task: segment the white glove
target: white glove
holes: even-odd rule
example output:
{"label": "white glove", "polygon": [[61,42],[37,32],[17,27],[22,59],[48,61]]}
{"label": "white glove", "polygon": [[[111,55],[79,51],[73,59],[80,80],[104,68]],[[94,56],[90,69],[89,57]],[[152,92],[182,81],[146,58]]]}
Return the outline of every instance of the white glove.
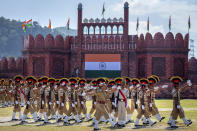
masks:
{"label": "white glove", "polygon": [[133,87],[133,85],[132,85],[128,88],[132,89]]}
{"label": "white glove", "polygon": [[75,87],[76,88],[79,86],[76,84]]}
{"label": "white glove", "polygon": [[93,103],[96,105],[96,102]]}
{"label": "white glove", "polygon": [[86,96],[86,93],[84,92],[83,91],[82,96]]}
{"label": "white glove", "polygon": [[137,84],[137,88],[140,87],[140,84]]}
{"label": "white glove", "polygon": [[81,104],[84,104],[83,100],[82,102],[81,100]]}
{"label": "white glove", "polygon": [[146,109],[145,108],[144,104],[143,106],[142,104],[142,110]]}
{"label": "white glove", "polygon": [[42,101],[42,104],[44,104],[44,101]]}
{"label": "white glove", "polygon": [[192,86],[191,80],[187,80],[187,84],[188,86]]}
{"label": "white glove", "polygon": [[59,104],[59,101],[56,101],[57,104]]}
{"label": "white glove", "polygon": [[61,103],[61,106],[64,106],[64,103]]}
{"label": "white glove", "polygon": [[77,105],[77,102],[75,102],[75,105]]}
{"label": "white glove", "polygon": [[128,108],[128,102],[126,105],[126,108]]}
{"label": "white glove", "polygon": [[49,102],[49,105],[52,105],[52,102]]}
{"label": "white glove", "polygon": [[117,104],[117,98],[115,98],[115,105],[114,105],[116,108]]}
{"label": "white glove", "polygon": [[75,107],[75,104],[72,103],[72,107]]}
{"label": "white glove", "polygon": [[65,84],[65,82],[61,83],[62,86],[66,85]]}
{"label": "white glove", "polygon": [[179,105],[177,105],[177,109],[180,109],[182,107]]}
{"label": "white glove", "polygon": [[57,89],[57,85],[55,85],[54,88]]}
{"label": "white glove", "polygon": [[136,103],[137,104],[138,104],[137,100]]}
{"label": "white glove", "polygon": [[117,89],[121,89],[120,85],[119,87],[118,85]]}
{"label": "white glove", "polygon": [[37,105],[37,101],[34,101],[34,104]]}
{"label": "white glove", "polygon": [[24,106],[25,104],[26,103],[21,103],[21,106]]}
{"label": "white glove", "polygon": [[47,85],[42,85],[43,88],[47,87],[45,86]]}
{"label": "white glove", "polygon": [[115,85],[111,87],[113,88],[112,89],[116,88],[116,85]]}
{"label": "white glove", "polygon": [[15,101],[15,104],[18,104],[18,101]]}
{"label": "white glove", "polygon": [[150,107],[152,107],[152,103],[150,103]]}
{"label": "white glove", "polygon": [[30,101],[27,101],[27,104],[30,105]]}
{"label": "white glove", "polygon": [[115,106],[115,102],[111,102],[113,103],[111,104]]}

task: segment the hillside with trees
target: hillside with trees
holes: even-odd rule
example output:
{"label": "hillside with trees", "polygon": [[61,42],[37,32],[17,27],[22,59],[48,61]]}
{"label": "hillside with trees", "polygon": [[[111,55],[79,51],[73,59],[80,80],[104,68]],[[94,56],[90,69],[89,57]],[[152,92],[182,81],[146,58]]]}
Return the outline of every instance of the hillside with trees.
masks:
{"label": "hillside with trees", "polygon": [[21,21],[19,21],[7,19],[4,17],[0,17],[0,58],[2,58],[4,56],[8,57],[12,56],[15,57],[21,56],[22,42],[23,35],[24,36],[30,34],[31,34],[35,37],[37,34],[41,34],[44,36],[45,36],[50,33],[55,37],[56,35],[60,34],[64,37],[66,37],[68,35],[76,35],[76,30],[71,29],[67,30],[66,27],[58,27],[51,30],[46,27],[47,26],[43,27],[36,21],[33,21],[32,26],[27,28],[26,32],[23,31],[22,26],[23,22]]}

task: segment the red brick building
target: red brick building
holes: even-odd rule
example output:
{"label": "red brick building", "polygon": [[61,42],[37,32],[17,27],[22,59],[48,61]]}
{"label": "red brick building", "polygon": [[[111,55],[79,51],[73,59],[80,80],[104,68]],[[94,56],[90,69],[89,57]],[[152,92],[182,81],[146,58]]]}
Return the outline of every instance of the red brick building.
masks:
{"label": "red brick building", "polygon": [[0,62],[0,77],[11,77],[17,74],[28,75],[33,75],[38,77],[44,75],[60,78],[61,77],[67,77],[79,75],[81,77],[85,77],[85,54],[120,54],[121,58],[121,76],[138,77],[146,77],[155,74],[165,81],[172,75],[178,75],[186,79],[188,78],[188,42],[189,36],[188,34],[184,36],[179,33],[174,35],[170,32],[165,35],[159,32],[153,36],[149,33],[138,35],[128,35],[129,25],[129,5],[126,1],[124,5],[124,18],[92,19],[83,19],[82,15],[83,10],[81,2],[78,6],[78,30],[77,36],[68,36],[64,39],[60,34],[54,38],[50,33],[45,38],[39,34],[35,38],[31,35],[24,38],[23,43],[22,56],[16,59],[12,58],[2,58]]}

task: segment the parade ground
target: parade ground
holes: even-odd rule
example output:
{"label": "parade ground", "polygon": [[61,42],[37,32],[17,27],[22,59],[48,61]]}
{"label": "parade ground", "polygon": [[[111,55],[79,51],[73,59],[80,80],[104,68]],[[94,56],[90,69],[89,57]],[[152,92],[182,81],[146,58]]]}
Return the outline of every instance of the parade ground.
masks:
{"label": "parade ground", "polygon": [[[183,107],[187,119],[191,119],[193,123],[190,127],[186,127],[183,122],[180,118],[178,118],[177,123],[178,128],[176,129],[171,129],[167,124],[172,108],[172,100],[156,100],[156,104],[158,107],[161,115],[166,117],[163,122],[158,122],[157,124],[152,127],[148,126],[144,126],[140,128],[136,128],[134,127],[134,123],[130,123],[125,126],[127,127],[121,128],[110,128],[110,124],[103,123],[99,124],[99,128],[101,128],[101,130],[109,130],[128,131],[132,129],[133,130],[148,131],[152,131],[161,130],[159,131],[169,130],[192,131],[196,131],[197,129],[197,123],[196,125],[197,119],[197,100],[195,99],[188,99],[184,100],[181,100],[181,106]],[[43,121],[38,122],[34,123],[32,119],[27,119],[27,123],[20,125],[20,121],[10,121],[11,119],[13,107],[8,107],[6,108],[0,108],[0,131],[23,131],[21,130],[30,131],[86,131],[93,130],[92,121],[88,122],[87,123],[85,119],[82,123],[78,124],[75,124],[74,121],[71,121],[72,125],[68,126],[63,126],[63,122],[56,123],[55,120],[50,120],[50,124],[44,125],[43,126]],[[91,107],[91,101],[87,101],[88,112],[89,111]],[[136,114],[136,110],[133,116],[132,115],[132,120],[134,120],[135,122]],[[156,120],[157,119],[153,118],[152,119],[156,121]],[[31,115],[28,116],[31,117]]]}

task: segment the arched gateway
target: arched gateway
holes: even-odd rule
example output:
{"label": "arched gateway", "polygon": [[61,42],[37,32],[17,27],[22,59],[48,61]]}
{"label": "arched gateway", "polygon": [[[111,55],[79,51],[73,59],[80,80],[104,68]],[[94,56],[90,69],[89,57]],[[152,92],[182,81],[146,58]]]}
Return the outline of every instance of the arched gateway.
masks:
{"label": "arched gateway", "polygon": [[[26,75],[33,75],[38,77],[44,75],[58,78],[63,77],[77,76],[82,77],[90,78],[102,76],[111,77],[123,76],[136,77],[146,77],[154,74],[160,76],[161,80],[166,80],[173,75],[179,75],[187,79],[188,75],[188,42],[189,36],[188,34],[184,37],[179,33],[174,36],[171,32],[167,33],[165,36],[159,32],[154,35],[154,38],[149,32],[144,36],[143,34],[139,35],[128,35],[129,25],[129,4],[125,1],[124,8],[124,18],[92,19],[82,18],[82,4],[78,4],[78,25],[77,36],[68,36],[64,39],[60,34],[55,38],[50,34],[45,38],[41,35],[37,35],[34,39],[30,34],[26,39],[24,37],[22,55],[22,71],[17,72]],[[5,64],[7,60],[1,60],[1,68],[3,68]]]}

